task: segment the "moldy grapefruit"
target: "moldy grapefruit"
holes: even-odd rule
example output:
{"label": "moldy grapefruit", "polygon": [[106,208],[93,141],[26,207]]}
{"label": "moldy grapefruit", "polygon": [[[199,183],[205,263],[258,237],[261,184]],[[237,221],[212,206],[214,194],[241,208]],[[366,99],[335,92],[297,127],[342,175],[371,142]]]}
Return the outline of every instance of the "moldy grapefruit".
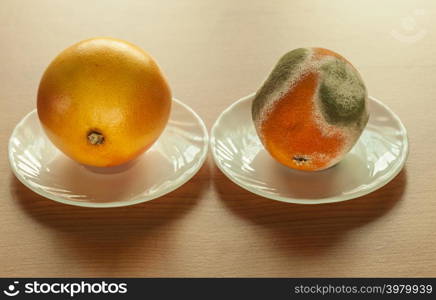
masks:
{"label": "moldy grapefruit", "polygon": [[268,152],[279,162],[289,167],[301,170],[312,171],[325,169],[339,162],[357,141],[367,123],[369,116],[367,109],[367,91],[361,77],[356,69],[342,56],[332,51],[321,48],[300,48],[289,52],[281,58],[263,85],[256,94],[252,106],[252,115],[256,130],[260,139]]}

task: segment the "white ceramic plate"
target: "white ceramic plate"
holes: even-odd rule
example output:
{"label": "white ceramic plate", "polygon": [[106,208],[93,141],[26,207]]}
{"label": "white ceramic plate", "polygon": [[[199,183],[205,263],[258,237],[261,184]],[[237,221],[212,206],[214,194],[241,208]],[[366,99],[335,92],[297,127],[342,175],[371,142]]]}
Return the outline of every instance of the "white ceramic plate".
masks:
{"label": "white ceramic plate", "polygon": [[342,201],[362,196],[380,188],[391,180],[400,172],[404,165],[408,155],[408,142],[406,130],[397,115],[381,102],[372,97],[369,98],[370,119],[358,142],[340,163],[333,167],[324,171],[312,172],[299,171],[288,168],[275,161],[266,151],[260,141],[255,131],[251,116],[251,106],[254,93],[237,101],[225,110],[216,121],[211,131],[211,147],[213,156],[217,165],[224,174],[235,183],[247,190],[264,197],[285,202],[305,204],[316,204]]}
{"label": "white ceramic plate", "polygon": [[25,185],[35,192],[47,198],[60,202],[73,205],[91,207],[113,207],[130,205],[150,200],[171,192],[185,183],[196,173],[205,161],[208,145],[208,135],[205,125],[198,115],[190,108],[179,100],[173,99],[172,111],[168,125],[156,143],[148,151],[132,162],[121,166],[110,168],[94,168],[81,165],[62,154],[49,140],[44,133],[40,125],[36,110],[31,112],[21,120],[14,130],[9,141],[9,159],[12,170],[18,179]]}

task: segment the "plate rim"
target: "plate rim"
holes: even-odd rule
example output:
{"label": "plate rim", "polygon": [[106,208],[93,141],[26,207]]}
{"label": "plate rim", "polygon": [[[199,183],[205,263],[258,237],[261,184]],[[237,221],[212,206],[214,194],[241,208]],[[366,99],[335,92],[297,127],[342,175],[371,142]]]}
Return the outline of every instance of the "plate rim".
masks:
{"label": "plate rim", "polygon": [[311,200],[307,199],[276,196],[263,192],[257,189],[251,188],[239,182],[221,166],[217,158],[216,149],[216,132],[222,117],[230,111],[237,105],[252,98],[256,93],[256,91],[237,100],[222,111],[218,118],[215,121],[212,127],[209,141],[213,159],[215,164],[224,175],[234,183],[244,189],[252,193],[265,198],[273,200],[287,203],[311,205],[333,203],[346,201],[358,198],[371,193],[381,188],[390,182],[403,170],[409,154],[409,142],[407,130],[398,115],[383,102],[372,96],[368,96],[368,99],[375,102],[380,105],[389,112],[398,123],[400,128],[404,133],[402,136],[404,147],[404,151],[400,158],[401,160],[399,164],[389,172],[379,178],[380,183],[376,184],[369,189],[357,192],[354,193]]}
{"label": "plate rim", "polygon": [[56,202],[74,206],[92,208],[111,208],[129,206],[154,200],[174,191],[182,186],[195,176],[203,165],[206,160],[208,151],[209,150],[210,140],[209,134],[204,122],[198,114],[189,106],[180,100],[173,97],[172,101],[180,105],[191,113],[197,121],[200,127],[204,137],[203,145],[200,159],[193,170],[190,174],[184,173],[185,177],[179,183],[172,187],[154,195],[151,197],[144,197],[131,201],[126,201],[104,202],[103,203],[74,201],[57,197],[40,189],[36,189],[27,182],[17,171],[13,163],[12,150],[11,152],[12,142],[12,137],[16,136],[18,128],[20,128],[32,114],[37,113],[37,109],[35,108],[26,114],[15,126],[8,140],[8,158],[10,167],[14,175],[21,183],[32,191],[39,195]]}

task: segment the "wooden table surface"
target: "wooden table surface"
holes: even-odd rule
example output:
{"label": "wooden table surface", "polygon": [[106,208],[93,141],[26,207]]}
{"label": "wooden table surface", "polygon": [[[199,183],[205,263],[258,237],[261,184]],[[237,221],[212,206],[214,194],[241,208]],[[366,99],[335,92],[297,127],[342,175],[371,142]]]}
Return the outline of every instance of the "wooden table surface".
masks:
{"label": "wooden table surface", "polygon": [[[436,276],[436,136],[434,132],[436,105],[436,1],[426,1],[208,1],[201,0],[179,1],[24,1],[2,0],[0,4],[0,130],[1,153],[0,276],[196,276]],[[405,168],[390,184],[371,194],[348,202],[311,206],[285,204],[256,196],[233,184],[215,167],[210,155],[199,173],[189,182],[174,192],[153,201],[129,207],[109,209],[91,209],[63,205],[37,195],[21,184],[12,174],[7,160],[7,141],[16,123],[36,105],[36,91],[42,72],[56,54],[74,42],[93,36],[113,36],[136,43],[156,57],[168,78],[175,96],[187,103],[202,117],[209,129],[222,110],[238,99],[256,90],[281,55],[291,49],[304,46],[320,46],[336,50],[354,63],[366,81],[370,94],[382,100],[398,114],[408,129],[411,151]]]}

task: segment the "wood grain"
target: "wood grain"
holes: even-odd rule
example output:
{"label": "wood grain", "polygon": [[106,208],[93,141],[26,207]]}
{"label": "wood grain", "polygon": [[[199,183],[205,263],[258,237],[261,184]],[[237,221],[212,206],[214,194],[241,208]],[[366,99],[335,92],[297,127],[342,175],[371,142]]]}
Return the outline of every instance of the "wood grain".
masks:
{"label": "wood grain", "polygon": [[[436,163],[435,150],[436,74],[436,3],[432,1],[247,1],[203,1],[199,0],[179,1],[23,1],[4,0],[0,4],[0,127],[1,154],[0,170],[3,177],[0,188],[1,209],[0,224],[0,276],[265,276],[436,276]],[[35,104],[36,89],[43,70],[57,53],[72,43],[93,36],[112,36],[132,41],[151,53],[158,61],[169,79],[175,96],[195,109],[210,128],[222,110],[239,98],[257,89],[281,54],[293,48],[305,46],[320,46],[333,49],[348,58],[361,72],[372,95],[380,99],[398,113],[408,129],[411,149],[405,169],[387,186],[365,197],[342,203],[312,206],[290,205],[255,196],[233,184],[214,166],[210,156],[197,175],[183,187],[157,200],[130,207],[111,209],[90,209],[62,205],[38,196],[19,183],[11,173],[7,159],[7,141],[14,126]]]}

